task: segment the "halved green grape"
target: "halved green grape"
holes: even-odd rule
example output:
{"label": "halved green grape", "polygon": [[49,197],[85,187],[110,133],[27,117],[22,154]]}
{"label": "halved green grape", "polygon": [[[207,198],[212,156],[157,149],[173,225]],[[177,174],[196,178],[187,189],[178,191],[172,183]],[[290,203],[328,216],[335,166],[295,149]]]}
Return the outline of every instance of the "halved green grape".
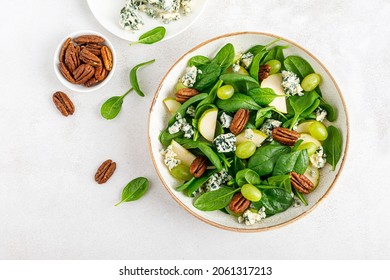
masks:
{"label": "halved green grape", "polygon": [[269,74],[274,74],[279,72],[281,68],[281,62],[279,60],[273,59],[275,60],[271,60],[265,63],[266,64],[270,66],[270,70]]}
{"label": "halved green grape", "polygon": [[317,149],[317,145],[315,143],[311,142],[304,142],[306,143],[302,143],[298,148],[298,150],[302,150],[306,149],[308,153],[309,156],[313,155]]}
{"label": "halved green grape", "polygon": [[308,127],[309,133],[315,138],[320,141],[323,141],[328,138],[328,134],[326,126],[322,123],[318,121],[315,121]]}
{"label": "halved green grape", "polygon": [[254,142],[250,141],[246,141],[238,145],[235,152],[236,156],[241,159],[246,159],[250,157],[254,154],[256,150],[256,146]]}
{"label": "halved green grape", "polygon": [[217,94],[218,98],[224,100],[228,99],[232,97],[234,93],[234,89],[232,85],[225,85],[219,88],[218,87]]}
{"label": "halved green grape", "polygon": [[234,72],[232,66],[230,66],[230,67],[226,69],[226,73],[235,73],[237,74],[249,76],[249,73],[248,72],[244,67],[240,66],[237,72]]}
{"label": "halved green grape", "polygon": [[184,88],[188,88],[181,82],[183,81],[179,80],[175,87],[175,92],[177,92],[181,89]]}
{"label": "halved green grape", "polygon": [[175,178],[179,180],[187,181],[191,179],[193,176],[190,172],[189,167],[182,164],[179,164],[170,170],[171,175]]}
{"label": "halved green grape", "polygon": [[241,190],[241,194],[247,199],[253,202],[256,202],[260,200],[262,196],[262,194],[260,190],[254,186],[250,184],[246,184],[242,186]]}
{"label": "halved green grape", "polygon": [[320,75],[316,73],[313,73],[306,76],[301,83],[301,86],[304,91],[308,92],[313,90],[319,85],[321,81],[321,77]]}

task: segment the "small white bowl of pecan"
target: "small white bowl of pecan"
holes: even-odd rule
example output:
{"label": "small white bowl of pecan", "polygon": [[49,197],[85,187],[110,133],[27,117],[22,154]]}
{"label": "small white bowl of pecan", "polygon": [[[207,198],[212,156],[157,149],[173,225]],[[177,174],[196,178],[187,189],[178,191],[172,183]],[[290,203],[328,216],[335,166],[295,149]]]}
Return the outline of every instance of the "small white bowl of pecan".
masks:
{"label": "small white bowl of pecan", "polygon": [[101,88],[108,82],[113,75],[116,65],[116,54],[112,44],[106,37],[99,33],[94,31],[85,30],[72,33],[64,38],[56,49],[54,56],[54,70],[61,83],[72,91],[81,92],[90,92]]}

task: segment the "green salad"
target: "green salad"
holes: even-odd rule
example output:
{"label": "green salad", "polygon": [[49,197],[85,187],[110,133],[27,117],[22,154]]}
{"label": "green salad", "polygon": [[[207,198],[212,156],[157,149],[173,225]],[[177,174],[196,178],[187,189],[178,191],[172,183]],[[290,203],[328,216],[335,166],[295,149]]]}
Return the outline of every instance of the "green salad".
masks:
{"label": "green salad", "polygon": [[268,217],[287,210],[291,207],[303,207],[308,204],[305,197],[315,190],[320,180],[320,169],[329,163],[334,171],[342,153],[342,140],[340,130],[330,124],[337,119],[337,112],[326,100],[326,92],[320,91],[321,77],[306,60],[299,56],[293,55],[285,57],[284,51],[288,46],[277,45],[278,39],[266,45],[256,45],[242,52],[237,52],[232,44],[228,43],[220,49],[214,57],[196,55],[189,59],[186,70],[172,91],[172,95],[163,101],[172,116],[159,136],[159,140],[164,147],[161,151],[161,156],[171,175],[182,183],[175,189],[192,199],[194,207],[203,211],[212,211],[219,210],[236,218],[239,223],[250,225],[257,223]]}

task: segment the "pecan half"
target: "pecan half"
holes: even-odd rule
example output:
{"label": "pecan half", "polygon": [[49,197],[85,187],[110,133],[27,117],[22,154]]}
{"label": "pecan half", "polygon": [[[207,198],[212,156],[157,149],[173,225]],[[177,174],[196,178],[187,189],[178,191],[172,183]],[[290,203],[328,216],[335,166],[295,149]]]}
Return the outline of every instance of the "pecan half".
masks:
{"label": "pecan half", "polygon": [[195,89],[193,88],[182,88],[177,91],[175,95],[176,95],[176,101],[183,103],[192,97],[200,93]]}
{"label": "pecan half", "polygon": [[103,63],[105,67],[108,71],[112,70],[113,64],[113,58],[111,50],[106,46],[102,46],[101,50],[101,54],[103,62]]}
{"label": "pecan half", "polygon": [[266,65],[260,65],[259,68],[258,76],[259,82],[260,82],[264,80],[269,76],[271,67],[269,65],[265,64]]}
{"label": "pecan half", "polygon": [[89,43],[84,46],[81,47],[84,48],[85,48],[92,53],[97,56],[100,56],[101,54],[101,50],[102,46],[98,44],[94,43]]}
{"label": "pecan half", "polygon": [[194,175],[195,178],[198,178],[202,176],[206,170],[207,168],[208,159],[206,157],[202,156],[197,156],[190,166],[190,173]]}
{"label": "pecan half", "polygon": [[102,184],[106,182],[113,174],[116,168],[116,163],[110,159],[103,162],[98,169],[95,175],[95,180],[98,184]]}
{"label": "pecan half", "polygon": [[76,83],[76,82],[71,73],[66,66],[65,63],[61,62],[60,61],[59,69],[62,74],[65,78],[65,79],[74,84]]}
{"label": "pecan half", "polygon": [[99,82],[95,77],[90,78],[87,82],[84,83],[85,86],[90,87],[91,87],[95,85]]}
{"label": "pecan half", "polygon": [[103,43],[105,41],[102,37],[95,35],[84,35],[74,38],[74,42],[76,42],[78,44],[97,43]]}
{"label": "pecan half", "polygon": [[249,110],[245,109],[239,109],[235,114],[232,121],[230,125],[230,131],[234,134],[236,135],[243,131],[244,128],[248,121],[249,120],[250,114]]}
{"label": "pecan half", "polygon": [[99,57],[98,57],[89,51],[85,48],[83,48],[80,52],[79,56],[81,61],[85,62],[86,63],[92,65],[90,66],[97,67],[102,66],[102,62]]}
{"label": "pecan half", "polygon": [[65,53],[68,46],[72,42],[71,38],[67,38],[63,45],[62,46],[59,56],[59,61],[61,62],[65,62]]}
{"label": "pecan half", "polygon": [[290,130],[287,128],[279,127],[277,127],[272,130],[272,135],[273,139],[284,145],[292,146],[296,143],[300,136],[300,135],[298,132]]}
{"label": "pecan half", "polygon": [[94,74],[95,70],[91,65],[87,64],[81,64],[73,73],[73,74],[75,81],[76,84],[83,84],[87,82]]}
{"label": "pecan half", "polygon": [[314,185],[305,175],[296,173],[297,172],[291,172],[290,175],[291,179],[291,183],[294,188],[298,191],[304,194],[308,194],[309,193],[314,189]]}
{"label": "pecan half", "polygon": [[99,81],[103,81],[107,76],[109,72],[104,68],[106,67],[101,66],[96,68],[95,69],[95,74],[94,74],[96,79]]}
{"label": "pecan half", "polygon": [[62,115],[67,117],[68,116],[73,114],[75,110],[74,104],[73,103],[70,99],[65,93],[59,91],[54,93],[52,98],[55,105]]}
{"label": "pecan half", "polygon": [[79,65],[79,60],[77,55],[76,54],[76,49],[73,43],[69,43],[67,48],[65,52],[65,64],[69,70],[69,71],[73,72]]}
{"label": "pecan half", "polygon": [[240,192],[239,192],[235,194],[229,204],[229,206],[230,210],[237,214],[240,214],[244,212],[250,206],[251,202],[245,198],[244,198]]}

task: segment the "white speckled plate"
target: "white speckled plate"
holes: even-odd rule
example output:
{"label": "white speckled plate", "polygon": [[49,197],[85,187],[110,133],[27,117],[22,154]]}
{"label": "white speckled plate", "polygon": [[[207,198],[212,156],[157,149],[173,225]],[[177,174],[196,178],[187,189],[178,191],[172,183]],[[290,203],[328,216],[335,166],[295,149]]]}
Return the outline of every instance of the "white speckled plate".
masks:
{"label": "white speckled plate", "polygon": [[108,30],[108,31],[121,38],[130,41],[134,41],[138,40],[139,36],[148,31],[158,26],[164,26],[166,29],[166,34],[163,40],[166,40],[177,35],[194,23],[204,9],[207,0],[193,0],[192,11],[189,15],[182,15],[180,20],[167,24],[163,24],[161,20],[152,19],[149,16],[142,12],[140,14],[144,21],[144,26],[138,31],[133,32],[122,29],[119,23],[120,10],[125,6],[125,0],[117,0],[113,1],[103,0],[87,0],[89,6],[91,11],[100,24]]}
{"label": "white speckled plate", "polygon": [[289,46],[285,51],[285,57],[292,54],[301,56],[309,62],[317,73],[321,75],[323,79],[321,89],[326,100],[335,107],[338,113],[338,118],[332,124],[340,129],[343,137],[343,150],[342,157],[333,173],[328,163],[321,171],[320,182],[315,191],[306,196],[309,206],[291,207],[287,211],[275,215],[251,226],[237,223],[237,219],[220,211],[205,212],[197,209],[193,206],[193,199],[186,196],[174,190],[180,183],[171,176],[167,169],[159,152],[163,148],[158,139],[159,134],[166,126],[170,115],[163,103],[163,99],[169,96],[174,96],[173,90],[179,78],[183,75],[188,59],[195,55],[203,55],[211,57],[226,43],[232,43],[237,51],[245,51],[251,46],[259,44],[264,45],[279,37],[274,35],[255,32],[240,32],[221,36],[207,41],[195,47],[181,57],[169,70],[159,85],[154,97],[149,114],[149,143],[150,151],[155,168],[163,184],[172,197],[185,209],[196,217],[207,223],[223,229],[244,232],[255,232],[274,228],[288,224],[304,216],[316,207],[321,200],[325,198],[333,187],[343,167],[348,146],[348,118],[345,104],[341,93],[334,79],[322,63],[310,53],[295,43],[283,38],[276,44]]}

